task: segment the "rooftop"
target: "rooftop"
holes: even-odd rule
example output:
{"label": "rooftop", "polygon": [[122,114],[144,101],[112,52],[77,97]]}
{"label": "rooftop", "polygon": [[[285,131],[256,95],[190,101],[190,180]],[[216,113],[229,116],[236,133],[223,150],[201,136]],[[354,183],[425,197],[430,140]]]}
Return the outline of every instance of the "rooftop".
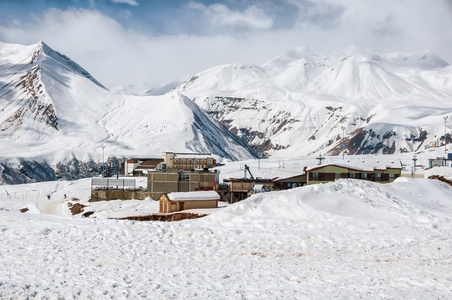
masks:
{"label": "rooftop", "polygon": [[217,192],[213,191],[193,191],[191,192],[176,192],[168,193],[167,195],[169,200],[174,201],[198,201],[215,200],[219,200],[220,198],[219,194]]}

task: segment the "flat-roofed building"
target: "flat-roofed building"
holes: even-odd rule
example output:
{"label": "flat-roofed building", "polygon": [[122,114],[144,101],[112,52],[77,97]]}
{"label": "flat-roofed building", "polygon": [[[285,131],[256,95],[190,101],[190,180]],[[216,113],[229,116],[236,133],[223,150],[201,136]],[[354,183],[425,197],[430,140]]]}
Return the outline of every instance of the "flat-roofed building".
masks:
{"label": "flat-roofed building", "polygon": [[191,169],[200,170],[205,169],[212,168],[216,166],[216,161],[210,153],[183,153],[165,152],[161,154],[167,169],[168,168],[175,168],[181,170],[193,170]]}
{"label": "flat-roofed building", "polygon": [[190,171],[180,170],[176,168],[169,168],[162,170],[153,170],[148,172],[147,176],[147,192],[150,193],[150,197],[154,199],[158,199],[162,193],[181,192],[186,192],[198,190],[215,189],[215,185],[218,181],[218,174],[216,171],[196,170]]}
{"label": "flat-roofed building", "polygon": [[306,185],[330,182],[339,179],[358,179],[378,182],[383,183],[389,183],[401,176],[401,167],[385,166],[360,166],[341,164],[326,164],[309,168],[305,167],[302,173],[295,176],[284,178],[279,178],[274,181],[275,188],[282,189],[288,189]]}
{"label": "flat-roofed building", "polygon": [[159,198],[159,213],[169,213],[191,209],[200,209],[217,208],[220,197],[218,193],[214,191],[193,191],[191,192],[178,192],[166,193],[162,194]]}

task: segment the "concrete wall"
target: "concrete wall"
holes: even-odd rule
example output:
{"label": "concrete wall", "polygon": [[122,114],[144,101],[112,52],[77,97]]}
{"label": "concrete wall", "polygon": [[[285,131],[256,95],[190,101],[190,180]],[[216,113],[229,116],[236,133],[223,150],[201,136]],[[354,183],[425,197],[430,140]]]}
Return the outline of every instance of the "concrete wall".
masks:
{"label": "concrete wall", "polygon": [[228,184],[230,184],[230,191],[234,191],[232,192],[238,191],[240,192],[245,191],[249,191],[253,189],[253,182],[232,182],[232,181]]}
{"label": "concrete wall", "polygon": [[132,200],[134,199],[139,200],[143,200],[147,197],[151,197],[152,198],[150,193],[144,191],[138,190],[140,191],[132,191],[112,190],[93,190],[91,193],[91,197],[90,202],[102,201],[109,200]]}

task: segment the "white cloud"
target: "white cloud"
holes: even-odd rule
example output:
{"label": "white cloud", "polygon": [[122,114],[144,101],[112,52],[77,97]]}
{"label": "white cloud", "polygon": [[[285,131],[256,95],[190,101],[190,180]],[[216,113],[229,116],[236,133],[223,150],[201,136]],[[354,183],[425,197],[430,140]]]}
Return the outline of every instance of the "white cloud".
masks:
{"label": "white cloud", "polygon": [[42,40],[55,50],[66,55],[81,65],[102,83],[108,87],[112,87],[122,84],[129,84],[146,82],[163,84],[179,77],[187,78],[192,75],[209,67],[232,62],[243,62],[258,63],[255,58],[265,56],[265,52],[261,52],[248,42],[253,38],[245,40],[225,35],[218,36],[172,35],[155,36],[124,28],[120,23],[96,10],[70,8],[66,10],[50,9],[41,15],[37,15],[27,23],[21,24],[12,24],[8,27],[0,27],[0,40],[13,43],[32,44]]}
{"label": "white cloud", "polygon": [[356,42],[367,48],[372,48],[378,51],[386,51],[390,52],[401,51],[405,52],[420,51],[431,49],[452,64],[452,53],[449,49],[452,44],[452,5],[450,0],[425,1],[421,0],[400,0],[396,1],[390,0],[371,1],[353,0],[283,0],[296,8],[298,16],[293,27],[290,31],[298,34],[296,40],[302,41],[311,48],[329,52],[343,48]]}
{"label": "white cloud", "polygon": [[0,27],[0,37],[6,42],[13,42],[25,44],[32,44],[41,40],[45,42],[55,50],[67,55],[85,68],[100,81],[108,86],[118,84],[127,78],[131,80],[139,80],[148,68],[142,63],[146,61],[147,50],[142,48],[142,41],[147,38],[135,32],[126,30],[116,21],[95,10],[79,9],[72,8],[64,11],[57,9],[50,9],[42,15],[37,16],[29,23],[20,26]]}
{"label": "white cloud", "polygon": [[[144,83],[164,83],[181,76],[188,77],[209,67],[227,63],[261,64],[284,52],[301,45],[305,45],[312,49],[328,53],[339,51],[356,42],[365,47],[381,51],[400,51],[409,52],[430,49],[452,64],[452,29],[451,7],[446,0],[439,0],[431,3],[420,0],[382,0],[377,3],[357,0],[328,0],[316,1],[282,0],[289,4],[294,13],[293,23],[277,28],[276,22],[286,16],[277,14],[272,1],[261,1],[262,6],[250,5],[242,11],[233,10],[222,4],[206,6],[193,1],[180,16],[176,12],[165,21],[180,27],[195,14],[198,18],[187,26],[187,34],[167,35],[158,35],[130,29],[97,10],[71,8],[66,10],[51,9],[24,22],[14,21],[0,28],[0,41],[13,43],[30,44],[43,40],[57,51],[65,54],[83,66],[104,85],[111,87],[121,84]],[[209,27],[209,31],[197,30],[194,26]],[[204,33],[197,36],[192,32]]]}
{"label": "white cloud", "polygon": [[218,3],[207,6],[197,2],[190,2],[188,6],[191,9],[201,12],[205,18],[209,21],[211,25],[221,27],[235,27],[251,29],[270,29],[273,24],[273,19],[264,12],[261,8],[253,5],[249,6],[243,11],[233,10],[229,9],[226,5]]}
{"label": "white cloud", "polygon": [[119,3],[128,4],[133,6],[137,6],[139,5],[137,1],[135,0],[110,0],[114,3]]}

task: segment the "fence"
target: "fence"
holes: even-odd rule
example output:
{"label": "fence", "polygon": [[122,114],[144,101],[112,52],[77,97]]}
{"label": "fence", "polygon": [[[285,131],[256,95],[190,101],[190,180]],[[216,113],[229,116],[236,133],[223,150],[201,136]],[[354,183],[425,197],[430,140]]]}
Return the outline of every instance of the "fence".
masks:
{"label": "fence", "polygon": [[135,189],[135,179],[113,179],[97,178],[93,178],[91,184],[91,188],[96,190],[101,189],[120,189],[125,190],[126,188],[131,190]]}
{"label": "fence", "polygon": [[0,199],[15,200],[22,200],[29,199],[27,200],[33,199],[34,201],[34,199],[38,200],[38,199],[41,195],[39,191],[27,191],[5,192],[1,192],[0,190]]}

